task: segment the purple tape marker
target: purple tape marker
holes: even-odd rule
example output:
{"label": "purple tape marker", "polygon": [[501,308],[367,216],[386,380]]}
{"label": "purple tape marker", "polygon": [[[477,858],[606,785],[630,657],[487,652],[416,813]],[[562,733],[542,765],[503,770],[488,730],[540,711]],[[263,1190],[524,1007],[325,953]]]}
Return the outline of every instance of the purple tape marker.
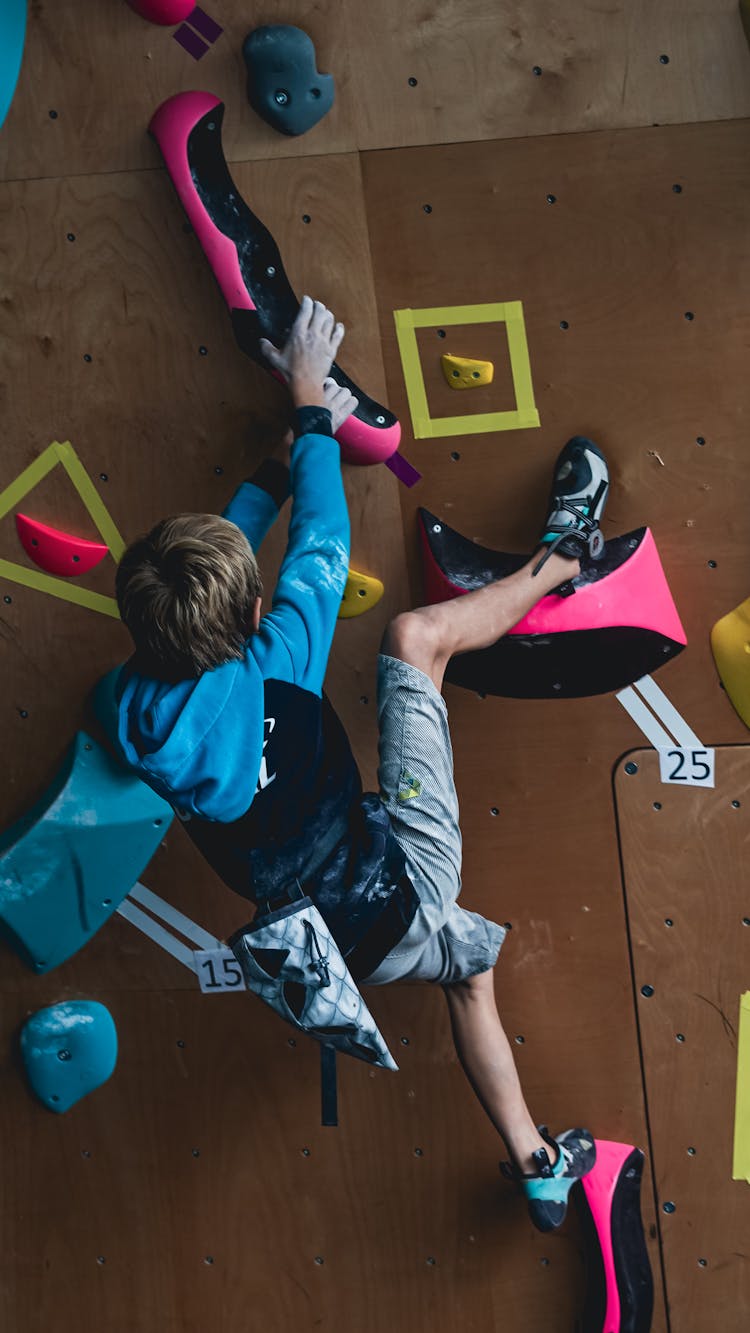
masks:
{"label": "purple tape marker", "polygon": [[209,48],[207,44],[194,32],[186,24],[182,24],[173,34],[174,39],[192,56],[197,60],[201,59]]}
{"label": "purple tape marker", "polygon": [[411,487],[421,480],[422,476],[406,459],[406,458],[397,451],[385,461],[386,465],[404,486]]}
{"label": "purple tape marker", "polygon": [[215,42],[222,33],[224,29],[216,23],[201,7],[198,6],[188,15],[187,20],[209,43]]}

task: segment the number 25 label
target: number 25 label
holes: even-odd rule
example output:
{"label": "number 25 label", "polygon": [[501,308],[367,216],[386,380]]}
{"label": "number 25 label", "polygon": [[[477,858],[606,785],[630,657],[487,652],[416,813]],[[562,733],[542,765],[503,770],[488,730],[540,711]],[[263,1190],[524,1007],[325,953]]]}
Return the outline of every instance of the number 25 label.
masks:
{"label": "number 25 label", "polygon": [[214,949],[194,952],[195,965],[201,991],[211,994],[220,992],[245,990],[246,986],[240,965],[233,952],[227,948]]}
{"label": "number 25 label", "polygon": [[662,783],[699,786],[713,788],[715,784],[714,775],[714,749],[684,749],[675,747],[659,749],[660,775]]}

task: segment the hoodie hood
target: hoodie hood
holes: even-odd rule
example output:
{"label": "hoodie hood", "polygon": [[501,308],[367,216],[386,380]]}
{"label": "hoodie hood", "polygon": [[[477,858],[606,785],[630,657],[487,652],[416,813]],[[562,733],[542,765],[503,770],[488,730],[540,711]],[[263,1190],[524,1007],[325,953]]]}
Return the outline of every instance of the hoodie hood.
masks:
{"label": "hoodie hood", "polygon": [[192,680],[172,684],[139,675],[130,662],[121,670],[117,684],[117,743],[127,764],[136,770],[146,782],[175,807],[179,815],[229,822],[241,817],[248,810],[254,795],[262,756],[264,682],[254,656],[247,652],[242,660],[229,662]]}

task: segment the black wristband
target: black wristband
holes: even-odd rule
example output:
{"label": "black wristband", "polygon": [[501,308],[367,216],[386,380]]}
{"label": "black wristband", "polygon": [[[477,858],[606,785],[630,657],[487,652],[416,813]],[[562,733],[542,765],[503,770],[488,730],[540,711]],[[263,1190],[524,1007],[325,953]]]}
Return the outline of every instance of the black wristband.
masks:
{"label": "black wristband", "polygon": [[306,434],[318,434],[333,437],[332,425],[332,416],[329,409],[319,406],[306,406],[297,409],[295,415],[295,439]]}
{"label": "black wristband", "polygon": [[261,463],[252,476],[248,480],[254,485],[265,491],[274,501],[280,510],[291,492],[290,475],[289,469],[278,459],[268,458]]}

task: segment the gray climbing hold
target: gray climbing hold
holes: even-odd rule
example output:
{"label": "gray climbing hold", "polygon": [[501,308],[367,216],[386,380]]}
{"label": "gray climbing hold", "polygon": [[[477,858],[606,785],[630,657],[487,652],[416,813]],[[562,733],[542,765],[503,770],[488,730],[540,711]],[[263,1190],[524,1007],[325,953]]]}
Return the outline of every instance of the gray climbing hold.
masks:
{"label": "gray climbing hold", "polygon": [[257,28],[248,35],[243,45],[243,55],[247,69],[247,93],[249,102],[258,115],[273,128],[286,135],[296,136],[307,132],[327,114],[334,102],[334,81],[332,76],[319,73],[316,68],[316,52],[311,38],[301,29],[288,25],[268,25]]}

